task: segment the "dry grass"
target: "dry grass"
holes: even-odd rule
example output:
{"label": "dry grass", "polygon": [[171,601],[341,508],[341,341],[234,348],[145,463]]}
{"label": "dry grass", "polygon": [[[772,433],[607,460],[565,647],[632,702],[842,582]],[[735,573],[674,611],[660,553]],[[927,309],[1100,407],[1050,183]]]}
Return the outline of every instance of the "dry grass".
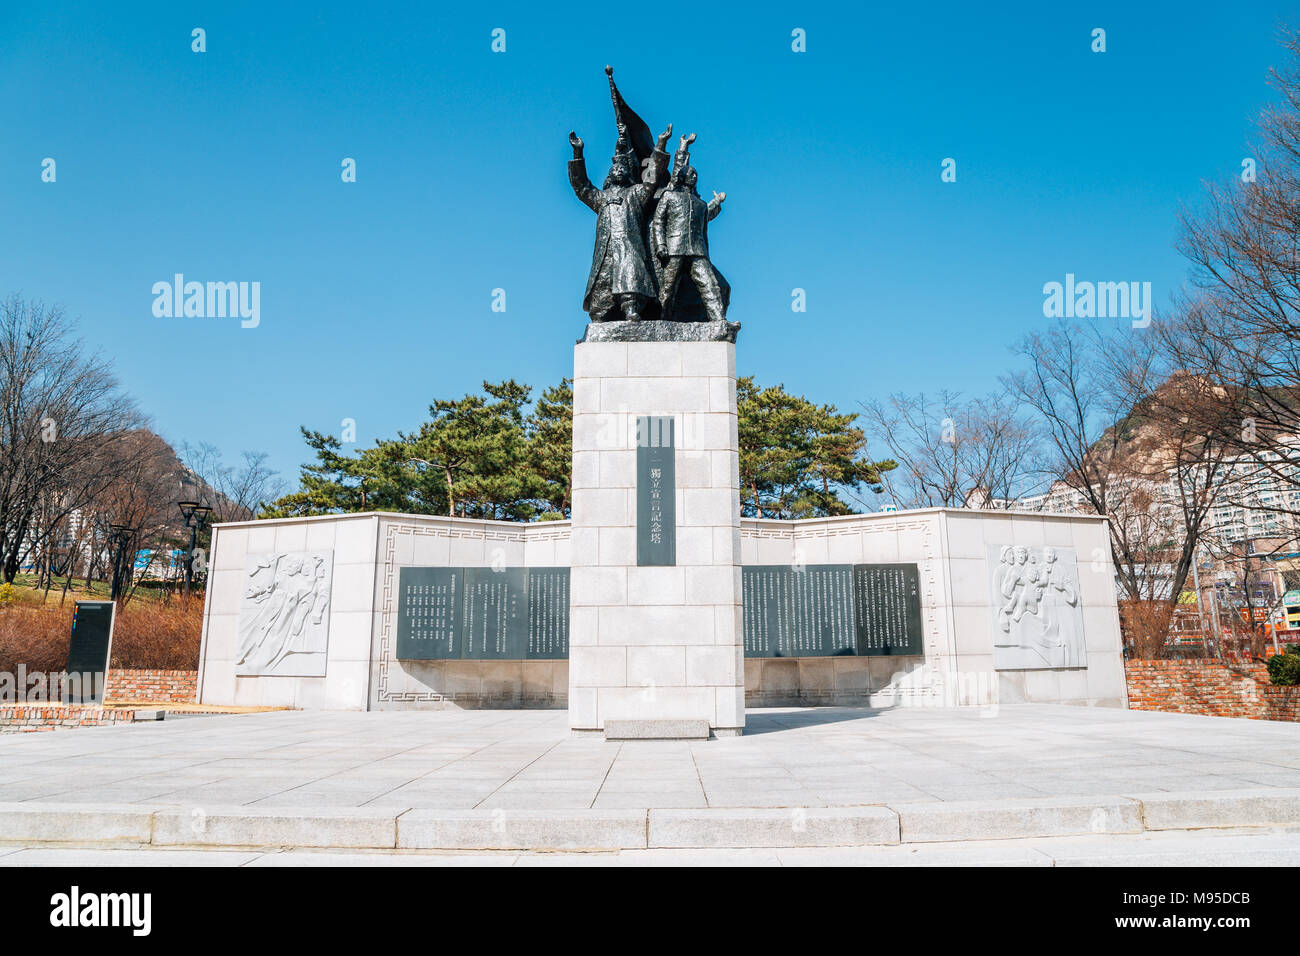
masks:
{"label": "dry grass", "polygon": [[[196,669],[198,664],[202,617],[202,599],[192,600],[188,614],[178,606],[162,607],[134,602],[119,612],[114,626],[111,667],[120,668],[173,669]],[[15,673],[19,664],[25,665],[27,671],[51,673],[62,671],[67,662],[73,607],[70,601],[65,607],[20,604],[0,609],[0,672]]]}

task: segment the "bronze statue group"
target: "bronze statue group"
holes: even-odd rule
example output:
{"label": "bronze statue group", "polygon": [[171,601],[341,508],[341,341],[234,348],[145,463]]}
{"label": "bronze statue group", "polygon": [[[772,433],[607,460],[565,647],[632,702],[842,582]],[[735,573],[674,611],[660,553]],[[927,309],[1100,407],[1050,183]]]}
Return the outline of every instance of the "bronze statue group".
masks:
{"label": "bronze statue group", "polygon": [[715,193],[707,204],[696,191],[697,175],[688,155],[696,134],[681,135],[670,173],[666,145],[672,131],[671,123],[651,146],[648,127],[625,105],[613,81],[612,69],[606,66],[618,129],[618,139],[608,176],[598,190],[588,178],[581,139],[573,131],[568,135],[574,154],[568,165],[570,182],[578,198],[597,214],[596,240],[582,307],[593,322],[655,320],[724,322],[731,288],[710,261],[707,226],[720,212],[726,193]]}

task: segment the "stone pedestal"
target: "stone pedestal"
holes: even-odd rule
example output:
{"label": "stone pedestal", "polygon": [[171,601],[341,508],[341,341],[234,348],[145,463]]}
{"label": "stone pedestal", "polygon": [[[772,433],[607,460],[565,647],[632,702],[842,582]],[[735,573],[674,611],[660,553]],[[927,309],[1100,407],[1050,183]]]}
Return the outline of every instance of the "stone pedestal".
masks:
{"label": "stone pedestal", "polygon": [[[706,721],[716,735],[737,734],[744,726],[744,706],[735,345],[723,342],[585,342],[575,346],[572,501],[569,709],[571,727],[578,731],[601,731],[608,721],[670,722]],[[670,566],[638,566],[638,418],[670,417],[674,444],[675,548]]]}

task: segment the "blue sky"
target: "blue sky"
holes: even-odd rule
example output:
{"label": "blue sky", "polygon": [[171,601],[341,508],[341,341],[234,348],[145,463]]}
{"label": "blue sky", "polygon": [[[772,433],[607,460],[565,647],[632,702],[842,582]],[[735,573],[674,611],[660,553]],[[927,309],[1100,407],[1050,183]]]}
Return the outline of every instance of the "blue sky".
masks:
{"label": "blue sky", "polygon": [[[1296,13],[1291,3],[1235,4],[872,5],[841,9],[805,4],[685,5],[647,16],[643,4],[593,5],[570,15],[545,5],[310,4],[6,4],[0,15],[0,290],[64,304],[169,441],[212,442],[233,459],[244,449],[265,451],[291,484],[306,456],[297,426],[338,433],[342,419],[355,418],[360,446],[418,426],[430,403],[508,376],[541,387],[571,373],[595,219],[567,187],[568,129],[586,139],[593,179],[602,177],[615,138],[603,65],[612,62],[623,94],[652,127],[695,132],[701,193],[725,189],[728,203],[710,230],[713,259],[732,284],[740,372],[845,408],[900,390],[986,392],[1015,361],[1007,346],[1044,323],[1042,285],[1072,272],[1082,280],[1151,281],[1158,306],[1185,280],[1186,266],[1173,248],[1179,203],[1199,201],[1202,181],[1235,175],[1248,151],[1251,118],[1268,99],[1267,68],[1280,59],[1275,31]],[[155,318],[151,286],[180,272],[188,279],[261,282],[261,325],[244,330],[237,319]],[[342,158],[356,158],[357,183],[340,181]],[[207,53],[191,52],[192,28],[206,29]],[[506,53],[491,53],[491,30],[506,29]],[[941,183],[941,161],[957,160],[957,182]],[[1093,28],[1106,29],[1107,52],[1090,51]],[[57,160],[57,182],[41,182],[43,158]],[[790,311],[793,288],[806,289],[807,312]],[[806,30],[807,53],[791,52],[792,29]],[[492,312],[492,289],[506,289],[507,312]]]}

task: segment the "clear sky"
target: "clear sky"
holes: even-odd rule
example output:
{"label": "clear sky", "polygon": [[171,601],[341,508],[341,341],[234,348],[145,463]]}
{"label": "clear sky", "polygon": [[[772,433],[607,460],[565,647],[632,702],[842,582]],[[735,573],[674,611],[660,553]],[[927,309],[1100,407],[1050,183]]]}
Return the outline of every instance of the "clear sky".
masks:
{"label": "clear sky", "polygon": [[[298,425],[338,434],[343,418],[355,418],[360,446],[419,425],[433,397],[454,397],[501,377],[545,386],[570,373],[596,219],[568,189],[569,128],[586,139],[592,179],[602,179],[615,135],[603,65],[613,63],[623,95],[651,126],[699,133],[693,152],[704,197],[725,189],[727,206],[710,228],[712,258],[731,283],[740,372],[846,408],[900,390],[986,392],[1015,361],[1007,346],[1044,323],[1042,284],[1056,280],[1150,281],[1159,305],[1184,281],[1186,266],[1173,248],[1179,203],[1198,201],[1202,181],[1238,173],[1256,110],[1270,98],[1266,69],[1281,58],[1275,35],[1294,3],[1081,4],[641,4],[133,3],[2,4],[0,27],[0,290],[64,304],[172,443],[210,441],[229,455],[263,449],[292,484],[306,455]],[[261,282],[260,326],[248,330],[231,318],[155,318],[151,286],[180,272],[189,280]],[[356,159],[357,183],[341,182],[342,158]],[[806,289],[807,312],[790,310],[793,288]],[[956,159],[957,182],[941,182],[942,160]],[[191,52],[193,27],[205,29],[207,52]],[[1090,51],[1096,27],[1106,29],[1106,53]],[[493,28],[505,29],[506,52],[491,52]],[[793,29],[806,30],[806,53],[791,51]],[[506,312],[492,312],[492,289],[506,290]],[[44,158],[56,160],[56,182],[41,182]]]}

